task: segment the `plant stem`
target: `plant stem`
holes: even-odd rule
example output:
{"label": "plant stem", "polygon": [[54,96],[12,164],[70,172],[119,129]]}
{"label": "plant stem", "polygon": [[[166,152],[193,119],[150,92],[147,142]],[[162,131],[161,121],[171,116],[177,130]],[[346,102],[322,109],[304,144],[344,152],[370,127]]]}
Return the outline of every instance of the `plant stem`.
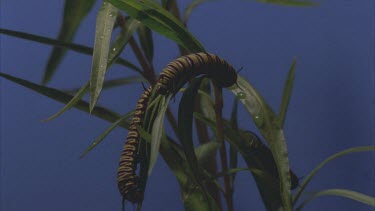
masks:
{"label": "plant stem", "polygon": [[[222,172],[228,172],[226,147],[224,141],[223,121],[222,116],[223,101],[222,94],[222,89],[217,86],[215,82],[214,85],[215,107],[216,126],[217,130],[216,131],[216,136],[217,140],[220,145],[220,151],[219,149],[220,154],[222,170]],[[233,197],[231,185],[230,181],[230,177],[228,174],[224,175],[224,188],[225,192],[224,196],[226,200],[227,204],[227,209],[228,211],[232,211],[234,210],[233,201]]]}

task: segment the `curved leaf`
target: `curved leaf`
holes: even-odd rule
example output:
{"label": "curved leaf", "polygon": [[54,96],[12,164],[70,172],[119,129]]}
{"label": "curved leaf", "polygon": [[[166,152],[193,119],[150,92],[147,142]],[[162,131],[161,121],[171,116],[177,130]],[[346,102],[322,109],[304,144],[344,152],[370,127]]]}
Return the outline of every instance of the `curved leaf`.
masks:
{"label": "curved leaf", "polygon": [[269,145],[272,153],[275,159],[276,164],[280,180],[280,192],[283,204],[284,209],[287,211],[292,211],[292,204],[290,188],[291,188],[291,178],[289,172],[290,167],[289,166],[288,155],[286,143],[282,128],[279,127],[276,117],[274,113],[271,108],[257,91],[252,87],[250,83],[240,76],[238,76],[237,83],[237,87],[233,86],[229,88],[240,100],[244,105],[247,110],[251,115],[257,127]]}
{"label": "curved leaf", "polygon": [[[51,88],[30,82],[26,80],[19,78],[0,72],[0,77],[2,77],[13,82],[32,90],[43,95],[62,103],[66,104],[74,98],[74,97],[61,91],[53,88]],[[116,122],[120,116],[120,115],[114,112],[109,110],[102,107],[96,106],[92,112],[92,116],[93,115],[110,122]],[[82,111],[89,112],[89,104],[83,100],[79,100],[74,106],[76,108]],[[122,122],[120,126],[128,129],[129,125],[127,122]]]}
{"label": "curved leaf", "polygon": [[162,137],[164,130],[164,124],[165,114],[169,104],[171,98],[170,95],[167,99],[163,98],[162,98],[160,106],[160,109],[154,121],[152,128],[151,139],[150,160],[149,164],[148,175],[150,175],[155,164],[159,153],[160,144],[162,139]]}
{"label": "curved leaf", "polygon": [[57,117],[74,106],[77,102],[79,102],[82,98],[88,91],[89,87],[89,83],[87,83],[79,89],[72,99],[72,100],[67,103],[62,109],[52,116],[45,120],[42,121],[49,121]]}
{"label": "curved leaf", "polygon": [[174,16],[164,9],[158,4],[150,0],[106,0],[125,12],[130,16],[138,20],[151,29],[159,33],[176,42],[180,45],[189,50],[193,52],[201,52],[205,51],[203,47],[196,38],[192,35],[188,31],[182,24],[179,20],[177,20]]}
{"label": "curved leaf", "polygon": [[364,204],[371,205],[369,206],[375,207],[375,197],[373,197],[354,191],[343,189],[329,189],[321,191],[320,191],[314,194],[309,198],[304,201],[301,205],[296,208],[296,211],[300,211],[307,203],[314,199],[318,197],[327,195],[336,196],[347,198],[360,202]]}
{"label": "curved leaf", "polygon": [[194,151],[194,147],[192,133],[192,121],[193,117],[194,99],[198,92],[199,86],[203,78],[199,78],[195,80],[194,79],[191,85],[184,93],[179,104],[178,115],[178,135],[180,140],[183,147],[184,152],[188,162],[189,166],[197,180],[199,181],[200,175],[197,158]]}
{"label": "curved leaf", "polygon": [[277,117],[277,120],[280,128],[283,128],[289,103],[292,91],[294,80],[295,73],[296,67],[296,60],[295,58],[290,68],[287,79],[284,86],[283,94],[279,113]]}
{"label": "curved leaf", "polygon": [[211,141],[211,142],[206,143],[199,146],[195,148],[195,152],[197,159],[198,163],[201,165],[206,162],[211,158],[216,155],[217,149],[219,148],[219,144],[215,142]]}
{"label": "curved leaf", "polygon": [[90,110],[93,109],[99,97],[107,68],[108,58],[111,38],[112,32],[116,18],[118,14],[118,9],[112,5],[106,2],[103,2],[102,6],[97,16],[96,25],[95,40],[93,56],[92,61],[92,66],[90,82]]}
{"label": "curved leaf", "polygon": [[301,185],[293,200],[294,205],[298,200],[304,190],[308,184],[318,171],[324,166],[331,161],[336,159],[342,156],[353,153],[369,151],[375,151],[375,146],[363,146],[359,147],[356,147],[347,149],[334,154],[326,159],[322,162],[309,173],[304,180]]}
{"label": "curved leaf", "polygon": [[129,40],[132,36],[134,32],[135,31],[141,26],[140,22],[134,19],[131,19],[127,20],[125,25],[115,39],[111,46],[111,48],[109,52],[107,64],[107,69],[111,66],[113,62],[115,62],[125,47]]}
{"label": "curved leaf", "polygon": [[[95,0],[65,0],[63,19],[62,25],[57,39],[66,42],[71,42],[75,34],[83,19],[89,12],[95,3]],[[66,53],[66,49],[62,48],[54,47],[51,54],[49,58],[46,66],[44,76],[43,74],[42,84],[48,83],[52,77],[61,61]]]}
{"label": "curved leaf", "polygon": [[96,139],[93,142],[82,154],[80,157],[81,160],[88,152],[89,152],[93,149],[99,144],[101,143],[101,142],[109,133],[123,122],[125,121],[134,114],[134,111],[131,111],[124,115],[115,122],[108,128]]}

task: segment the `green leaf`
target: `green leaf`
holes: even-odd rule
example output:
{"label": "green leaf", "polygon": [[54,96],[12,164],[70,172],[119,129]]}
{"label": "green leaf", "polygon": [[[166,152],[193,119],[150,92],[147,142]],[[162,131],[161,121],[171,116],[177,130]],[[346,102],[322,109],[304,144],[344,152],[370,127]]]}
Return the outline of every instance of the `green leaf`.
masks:
{"label": "green leaf", "polygon": [[[262,197],[264,203],[268,210],[277,210],[281,205],[281,201],[278,172],[275,162],[270,151],[260,140],[255,134],[250,132],[241,130],[239,131],[232,129],[228,121],[224,121],[224,132],[226,140],[242,155],[247,165],[254,177]],[[194,113],[195,117],[204,123],[208,125],[215,131],[216,127],[214,119],[209,119],[198,113]],[[290,171],[294,179],[298,182],[298,178]]]}
{"label": "green leaf", "polygon": [[124,11],[130,16],[138,20],[151,29],[161,34],[174,41],[193,52],[201,52],[205,51],[203,47],[194,36],[190,34],[188,30],[184,27],[182,23],[178,20],[171,14],[154,1],[148,0],[144,0],[140,1],[136,0],[106,0],[111,3],[120,9]]}
{"label": "green leaf", "polygon": [[[95,3],[95,0],[65,0],[63,19],[62,25],[57,39],[66,42],[70,42],[72,41],[77,30],[85,16],[88,14]],[[44,76],[43,74],[42,84],[48,83],[56,71],[56,69],[61,62],[66,52],[65,48],[54,47],[51,54],[49,58],[46,66]]]}
{"label": "green leaf", "polygon": [[131,111],[124,115],[115,122],[101,134],[98,138],[94,140],[92,144],[84,151],[80,157],[80,159],[81,159],[89,152],[97,146],[97,145],[101,143],[101,142],[109,133],[123,122],[124,122],[135,113],[133,112],[135,111]]}
{"label": "green leaf", "polygon": [[364,204],[371,205],[369,206],[375,207],[375,197],[373,197],[354,191],[343,189],[328,189],[326,190],[320,191],[314,194],[309,198],[304,201],[301,205],[296,208],[296,211],[298,211],[302,209],[307,203],[316,198],[322,196],[329,195],[342,197],[347,198],[360,202]]}
{"label": "green leaf", "polygon": [[[107,80],[103,83],[103,87],[102,90],[113,88],[117,87],[134,83],[148,83],[147,80],[140,76],[128,76],[130,77],[116,78],[118,79]],[[71,93],[75,93],[81,89],[82,88],[74,88],[66,91],[66,92]]]}
{"label": "green leaf", "polygon": [[42,121],[49,121],[57,117],[66,111],[72,108],[75,104],[81,100],[84,95],[88,92],[89,87],[89,83],[87,83],[83,86],[82,86],[74,96],[71,101],[70,101],[60,110],[57,113],[45,120]]}
{"label": "green leaf", "polygon": [[306,187],[311,180],[320,169],[328,163],[342,156],[347,155],[353,153],[369,151],[375,151],[375,146],[362,146],[360,147],[356,147],[347,149],[334,154],[326,159],[322,162],[309,173],[305,178],[297,192],[293,200],[293,204],[297,204],[296,203]]}
{"label": "green leaf", "polygon": [[203,144],[195,148],[195,152],[197,159],[198,163],[201,165],[209,160],[210,158],[215,157],[218,147],[219,149],[219,144],[215,142],[210,142]]}
{"label": "green leaf", "polygon": [[[237,168],[238,160],[238,153],[234,146],[231,144],[230,143],[229,156],[229,167],[230,169],[234,169]],[[234,99],[233,107],[232,109],[230,123],[231,121],[231,126],[234,130],[238,131],[238,121],[237,117],[238,113],[238,99]],[[231,175],[231,183],[234,184],[236,174],[235,173]],[[234,186],[233,184],[233,188],[234,190]]]}
{"label": "green leaf", "polygon": [[[19,38],[32,41],[38,42],[44,44],[51,45],[62,48],[66,48],[73,51],[80,53],[89,55],[91,56],[93,52],[93,49],[87,46],[71,43],[64,42],[59,40],[49,38],[37,35],[16,31],[5,29],[0,28],[0,33]],[[139,73],[142,74],[142,70],[135,65],[128,61],[124,59],[120,58],[119,57],[116,61],[117,64],[120,64],[124,66],[134,70]]]}
{"label": "green leaf", "polygon": [[97,16],[96,25],[95,41],[93,54],[91,75],[90,82],[90,110],[93,109],[99,97],[102,87],[104,80],[105,75],[107,68],[110,44],[112,32],[116,18],[118,14],[118,9],[112,5],[106,2],[103,2],[102,6]]}
{"label": "green leaf", "polygon": [[151,142],[150,159],[149,167],[148,171],[148,175],[150,175],[155,164],[159,153],[160,144],[162,139],[162,137],[164,130],[164,124],[165,114],[168,107],[171,96],[167,97],[167,99],[163,98],[162,98],[160,106],[160,109],[157,116],[156,117],[153,124],[151,136],[152,138]]}
{"label": "green leaf", "polygon": [[178,135],[180,140],[186,157],[188,162],[189,166],[197,180],[199,181],[200,175],[197,158],[195,154],[192,133],[192,123],[193,115],[194,101],[196,94],[197,96],[199,86],[203,78],[200,78],[193,81],[191,85],[184,93],[179,104],[178,115]]}
{"label": "green leaf", "polygon": [[184,25],[186,25],[191,13],[195,8],[203,3],[207,2],[208,1],[210,0],[193,0],[185,9],[183,17],[183,21]]}
{"label": "green leaf", "polygon": [[289,166],[288,155],[286,143],[282,128],[280,128],[278,124],[274,113],[270,107],[258,92],[252,87],[250,83],[240,76],[238,76],[237,85],[239,87],[233,86],[229,88],[240,100],[244,105],[247,110],[251,115],[254,121],[254,122],[269,145],[272,153],[275,159],[278,172],[280,179],[280,193],[282,198],[283,206],[286,211],[292,211],[292,204],[290,188],[291,188],[291,178],[289,172],[290,167]]}
{"label": "green leaf", "polygon": [[107,65],[107,69],[111,66],[113,62],[115,62],[123,50],[135,31],[141,26],[140,22],[134,19],[131,18],[127,20],[125,25],[115,39],[112,45],[111,44],[111,49],[109,52]]}
{"label": "green leaf", "polygon": [[147,27],[142,24],[138,29],[138,35],[141,46],[142,49],[149,63],[152,64],[153,60],[154,52],[154,46],[153,42],[152,31]]}
{"label": "green leaf", "polygon": [[286,82],[285,82],[283,94],[280,109],[280,111],[277,118],[278,123],[280,128],[283,128],[289,103],[292,91],[295,76],[296,64],[296,59],[294,59],[294,60],[291,67],[290,68]]}
{"label": "green leaf", "polygon": [[291,0],[257,0],[258,2],[267,3],[276,4],[286,6],[299,6],[303,7],[310,6],[315,6],[319,5],[318,3],[309,1]]}
{"label": "green leaf", "polygon": [[[15,83],[25,87],[43,95],[48,97],[57,101],[65,104],[70,102],[74,97],[59,90],[40,85],[33,83],[23,79],[14,77],[10,75],[0,72],[0,76]],[[101,107],[97,106],[92,112],[92,116],[93,115],[110,122],[116,122],[120,116],[120,115],[116,113]],[[82,111],[89,112],[89,105],[87,102],[80,100],[73,106]],[[127,122],[122,122],[120,126],[128,129],[129,125]]]}

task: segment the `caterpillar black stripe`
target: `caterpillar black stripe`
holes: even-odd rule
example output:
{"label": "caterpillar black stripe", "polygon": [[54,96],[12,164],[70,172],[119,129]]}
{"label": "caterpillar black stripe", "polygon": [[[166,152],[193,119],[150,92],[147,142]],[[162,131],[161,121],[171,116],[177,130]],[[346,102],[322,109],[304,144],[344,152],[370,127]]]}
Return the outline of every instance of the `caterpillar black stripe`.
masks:
{"label": "caterpillar black stripe", "polygon": [[235,84],[237,80],[237,74],[233,67],[227,62],[223,59],[213,54],[207,53],[196,53],[183,56],[178,58],[169,63],[162,71],[158,80],[155,86],[155,93],[165,95],[170,93],[174,94],[177,93],[182,86],[189,80],[193,77],[195,77],[202,74],[207,76],[215,81],[219,87],[229,87]]}
{"label": "caterpillar black stripe", "polygon": [[126,140],[121,156],[118,169],[117,178],[118,188],[124,199],[133,203],[138,203],[143,201],[144,190],[141,190],[139,186],[139,176],[136,175],[136,170],[138,162],[139,163],[137,155],[138,155],[138,148],[140,139],[140,135],[137,129],[137,126],[143,126],[143,121],[149,98],[151,94],[152,89],[150,86],[141,96],[138,101],[136,107],[134,115],[130,123],[129,131]]}

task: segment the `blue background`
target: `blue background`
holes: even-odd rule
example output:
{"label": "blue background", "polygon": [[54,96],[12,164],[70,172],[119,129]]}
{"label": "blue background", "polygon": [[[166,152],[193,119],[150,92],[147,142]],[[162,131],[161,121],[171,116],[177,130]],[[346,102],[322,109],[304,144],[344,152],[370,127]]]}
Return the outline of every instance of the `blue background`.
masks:
{"label": "blue background", "polygon": [[[304,177],[321,161],[336,152],[351,147],[374,144],[374,0],[339,0],[321,1],[321,6],[310,8],[284,7],[247,1],[224,0],[205,4],[194,10],[188,24],[191,31],[210,52],[220,55],[237,68],[244,67],[241,74],[250,80],[277,112],[281,97],[283,84],[292,60],[296,55],[298,62],[294,89],[285,127],[291,166],[298,176]],[[116,170],[126,131],[118,128],[98,147],[82,160],[77,159],[88,145],[108,127],[109,123],[74,109],[50,122],[40,122],[60,109],[64,105],[1,78],[1,211],[38,210],[120,210],[121,201],[116,184]],[[63,1],[25,0],[1,0],[1,27],[51,37],[57,37],[62,17]],[[370,153],[361,153],[348,156],[329,164],[315,177],[308,190],[313,191],[331,188],[346,188],[375,196],[374,156]],[[50,46],[1,35],[1,71],[19,77],[39,83],[47,60],[51,50]],[[163,161],[159,159],[149,182],[143,210],[182,210],[179,188],[176,180]],[[79,87],[86,82],[90,74],[91,56],[69,52],[49,86],[60,88]],[[244,171],[238,175],[234,197],[236,210],[265,210],[251,175]],[[99,103],[124,114],[134,107],[136,100],[143,90],[141,85],[136,84],[103,92]],[[309,204],[305,210],[372,210],[372,208],[350,200],[334,197],[321,197]],[[178,50],[172,42],[162,36],[154,35],[155,47],[155,68],[160,71],[163,66],[178,55]],[[84,21],[73,42],[93,46],[96,13],[100,5],[99,0],[95,7]],[[137,74],[120,66],[115,66],[107,77],[112,78]],[[245,110],[240,108],[240,124],[242,128],[256,130]],[[226,92],[225,116],[229,116],[233,96]],[[135,61],[132,52],[127,48],[123,54],[125,58]],[[180,8],[185,8],[189,1],[179,1]],[[178,106],[177,100],[172,106]],[[245,166],[241,160],[240,165]]]}

